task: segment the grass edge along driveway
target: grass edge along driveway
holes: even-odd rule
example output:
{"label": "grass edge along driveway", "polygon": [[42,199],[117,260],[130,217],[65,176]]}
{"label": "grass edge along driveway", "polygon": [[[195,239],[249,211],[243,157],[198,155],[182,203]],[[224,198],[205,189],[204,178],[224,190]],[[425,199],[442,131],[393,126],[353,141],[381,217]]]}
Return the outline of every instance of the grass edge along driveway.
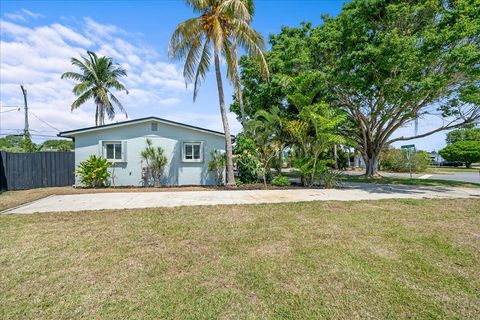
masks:
{"label": "grass edge along driveway", "polygon": [[282,318],[287,319],[310,318],[479,318],[480,314],[480,216],[480,201],[472,199],[456,200],[394,200],[347,202],[321,202],[257,205],[194,207],[73,213],[0,216],[0,318],[23,318],[194,318],[207,319]]}

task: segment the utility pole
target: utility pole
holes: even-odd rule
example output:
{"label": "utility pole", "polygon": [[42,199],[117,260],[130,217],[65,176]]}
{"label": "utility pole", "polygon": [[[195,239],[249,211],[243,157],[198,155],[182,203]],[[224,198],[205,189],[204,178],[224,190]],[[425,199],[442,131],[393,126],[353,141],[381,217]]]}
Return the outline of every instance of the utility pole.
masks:
{"label": "utility pole", "polygon": [[30,135],[29,131],[28,112],[27,95],[27,91],[24,87],[23,85],[20,85],[23,94],[24,100],[24,113],[25,117],[24,128],[24,140],[23,147],[26,152],[30,152],[33,151],[33,146]]}
{"label": "utility pole", "polygon": [[24,138],[25,140],[29,132],[28,114],[27,95],[27,91],[22,85],[20,86],[23,94],[24,100],[24,115],[25,113],[24,120]]}

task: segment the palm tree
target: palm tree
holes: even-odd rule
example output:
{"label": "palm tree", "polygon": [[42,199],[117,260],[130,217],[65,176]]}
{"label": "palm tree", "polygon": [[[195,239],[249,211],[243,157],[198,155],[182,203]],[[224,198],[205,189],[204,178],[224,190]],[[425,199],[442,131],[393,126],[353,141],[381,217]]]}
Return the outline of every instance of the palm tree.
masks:
{"label": "palm tree", "polygon": [[128,91],[123,84],[119,82],[119,78],[127,75],[126,70],[119,65],[113,63],[112,59],[108,57],[99,57],[93,52],[87,50],[88,58],[82,57],[82,61],[76,58],[71,58],[72,65],[76,66],[80,69],[81,73],[73,72],[66,72],[62,74],[61,78],[72,79],[80,82],[73,87],[73,92],[78,98],[72,103],[71,108],[72,111],[85,103],[89,100],[93,98],[96,104],[95,123],[96,126],[104,124],[105,113],[111,121],[115,115],[114,103],[127,117],[127,114],[122,104],[118,99],[111,91],[112,88],[121,91],[125,91],[128,95]]}
{"label": "palm tree", "polygon": [[[234,85],[235,97],[239,103],[241,118],[241,123],[244,129],[247,121],[246,116],[243,99],[243,96],[241,88],[241,83],[238,70],[238,43],[237,39],[233,36],[232,45],[232,63],[231,80],[233,87]],[[259,64],[260,70],[262,76],[268,79],[269,75],[269,69],[262,51],[258,52],[255,52],[255,57]],[[254,5],[253,0],[246,0],[245,4],[247,9],[250,16],[249,22],[250,22],[254,12]]]}
{"label": "palm tree", "polygon": [[186,82],[194,82],[194,89],[193,98],[195,102],[200,84],[204,79],[209,70],[213,51],[213,57],[215,69],[220,109],[226,141],[227,175],[227,186],[235,186],[233,168],[232,143],[225,105],[222,76],[220,65],[220,57],[224,56],[227,66],[227,75],[231,80],[234,68],[232,49],[232,39],[236,40],[240,46],[250,54],[260,56],[265,45],[264,41],[261,35],[249,26],[250,16],[247,0],[186,0],[187,4],[196,12],[201,15],[190,19],[179,24],[173,34],[170,41],[170,54],[173,59],[185,60],[183,73]]}

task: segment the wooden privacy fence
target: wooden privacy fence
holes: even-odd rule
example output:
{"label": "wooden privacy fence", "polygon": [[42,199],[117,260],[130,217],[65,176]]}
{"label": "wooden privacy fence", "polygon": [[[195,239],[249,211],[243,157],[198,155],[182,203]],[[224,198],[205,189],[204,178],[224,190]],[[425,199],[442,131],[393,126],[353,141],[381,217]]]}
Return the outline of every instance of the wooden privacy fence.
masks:
{"label": "wooden privacy fence", "polygon": [[74,173],[75,167],[74,152],[45,152],[23,153],[15,153],[0,151],[0,190],[15,190],[61,186],[70,186],[74,184]]}

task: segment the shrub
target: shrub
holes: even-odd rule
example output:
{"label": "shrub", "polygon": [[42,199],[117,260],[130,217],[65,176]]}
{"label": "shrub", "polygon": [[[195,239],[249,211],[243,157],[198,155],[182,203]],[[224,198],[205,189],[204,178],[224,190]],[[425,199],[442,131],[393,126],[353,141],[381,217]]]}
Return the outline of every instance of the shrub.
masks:
{"label": "shrub", "polygon": [[328,169],[324,169],[326,170],[322,170],[320,174],[320,178],[322,181],[325,189],[333,189],[339,187],[343,185],[341,178],[341,173],[337,171],[335,171]]}
{"label": "shrub", "polygon": [[87,187],[102,187],[106,186],[108,178],[110,177],[110,173],[107,171],[110,165],[106,159],[99,156],[91,155],[88,159],[80,163],[76,172],[80,177],[81,182]]}
{"label": "shrub", "polygon": [[151,139],[146,139],[146,147],[141,153],[142,159],[146,161],[148,170],[147,169],[147,174],[145,186],[149,184],[148,182],[150,174],[153,178],[155,187],[160,187],[160,181],[162,173],[164,168],[167,163],[167,159],[164,154],[164,150],[160,147],[153,147],[153,143],[152,143]]}
{"label": "shrub", "polygon": [[460,141],[451,144],[439,151],[440,154],[445,160],[453,162],[456,161],[464,162],[467,168],[470,168],[472,163],[480,161],[480,141]]}
{"label": "shrub", "polygon": [[215,182],[217,186],[223,185],[224,181],[224,174],[226,163],[226,154],[221,152],[215,149],[210,152],[211,158],[211,159],[208,164],[208,171],[213,173],[213,174],[215,178]]}
{"label": "shrub", "polygon": [[255,145],[254,141],[243,134],[239,134],[237,137],[234,152],[235,157],[234,157],[237,170],[238,170],[238,178],[241,182],[246,183],[254,183],[258,181],[258,176],[260,169],[261,164],[259,158]]}
{"label": "shrub", "polygon": [[[381,153],[380,163],[383,170],[398,172],[409,172],[409,161],[407,158],[407,154],[405,150],[397,149],[389,149]],[[421,172],[426,170],[431,163],[431,159],[427,152],[423,151],[418,151],[410,153],[411,169],[414,172]]]}
{"label": "shrub", "polygon": [[290,184],[290,182],[288,178],[284,176],[278,175],[280,176],[276,176],[271,182],[272,185],[275,186],[289,186]]}

